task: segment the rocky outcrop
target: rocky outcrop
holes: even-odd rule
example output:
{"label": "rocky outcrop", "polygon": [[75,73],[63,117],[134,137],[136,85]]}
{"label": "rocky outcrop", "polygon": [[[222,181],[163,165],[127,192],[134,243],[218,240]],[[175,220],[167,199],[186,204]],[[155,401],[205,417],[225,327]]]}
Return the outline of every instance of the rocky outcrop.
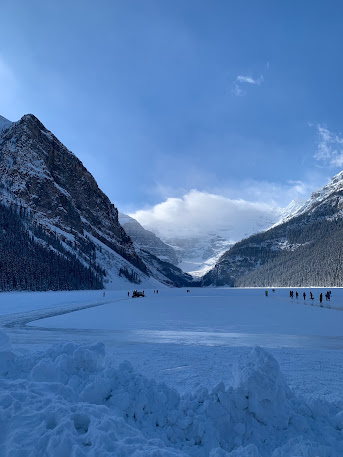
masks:
{"label": "rocky outcrop", "polygon": [[75,232],[82,237],[87,233],[94,237],[127,260],[142,271],[146,273],[146,267],[136,253],[130,239],[118,222],[118,211],[103,192],[99,188],[94,178],[87,170],[79,159],[71,152],[34,116],[30,114],[22,117],[20,121],[12,124],[8,129],[3,131],[0,142],[0,170],[1,182],[9,197],[19,201],[33,212],[46,229],[60,229],[71,235]]}

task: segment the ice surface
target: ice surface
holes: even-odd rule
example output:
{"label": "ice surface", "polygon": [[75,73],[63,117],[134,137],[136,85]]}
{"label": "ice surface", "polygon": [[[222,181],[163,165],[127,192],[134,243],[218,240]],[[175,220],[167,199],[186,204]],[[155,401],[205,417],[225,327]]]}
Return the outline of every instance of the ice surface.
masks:
{"label": "ice surface", "polygon": [[[246,341],[245,345],[254,345],[262,339],[270,347],[283,345],[296,346],[308,345],[310,339],[324,345],[323,338],[343,337],[343,312],[336,310],[320,307],[319,296],[321,289],[313,290],[315,301],[302,299],[302,289],[299,289],[299,299],[290,299],[288,289],[279,289],[266,298],[262,289],[208,289],[200,288],[191,290],[188,295],[184,289],[165,289],[157,295],[151,290],[146,290],[146,298],[115,302],[99,307],[37,321],[32,324],[42,327],[77,329],[93,329],[131,332],[131,337],[137,341],[186,342],[195,344],[201,340],[202,344],[206,344],[206,336],[209,344],[224,344],[226,340],[241,339]],[[321,304],[326,307],[340,307],[343,296],[343,290],[333,290],[332,301]]]}
{"label": "ice surface", "polygon": [[[7,326],[0,335],[0,455],[6,457],[112,456],[271,457],[341,457],[343,453],[343,428],[342,351],[319,349],[320,345],[333,338],[339,346],[342,336],[343,311],[322,308],[289,298],[288,290],[278,290],[267,298],[262,290],[192,289],[189,295],[184,289],[165,289],[157,295],[148,289],[146,299],[128,299],[125,291],[107,292],[104,298],[101,291],[0,294],[0,326]],[[254,334],[270,342],[269,349],[230,346],[228,340],[245,340],[245,346],[252,344]],[[330,307],[339,308],[343,291],[334,288]],[[59,314],[36,322],[36,326],[28,326],[32,319]],[[308,343],[316,339],[316,349],[304,349]],[[81,311],[64,313],[87,306],[93,307]],[[6,331],[14,342],[11,348]],[[281,336],[294,342],[294,348]],[[277,347],[281,340],[285,342],[285,347]],[[50,341],[64,341],[51,346]],[[94,342],[105,339],[106,345]],[[313,290],[315,297],[319,296],[319,290]]]}
{"label": "ice surface", "polygon": [[0,353],[4,351],[8,351],[12,349],[12,345],[8,336],[4,332],[0,330]]}

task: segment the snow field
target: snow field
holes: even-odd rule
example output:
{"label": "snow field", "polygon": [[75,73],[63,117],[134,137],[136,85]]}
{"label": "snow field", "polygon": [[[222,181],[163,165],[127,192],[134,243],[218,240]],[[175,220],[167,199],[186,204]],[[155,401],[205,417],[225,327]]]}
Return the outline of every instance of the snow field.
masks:
{"label": "snow field", "polygon": [[[343,392],[339,384],[342,378],[342,350],[314,350],[331,338],[341,348],[343,312],[332,309],[325,309],[288,298],[288,290],[279,290],[266,299],[263,290],[191,289],[191,296],[181,289],[160,291],[159,297],[149,290],[147,299],[123,300],[123,290],[103,298],[101,292],[22,294],[3,294],[0,298],[0,322],[10,326],[0,333],[0,457],[103,457],[112,456],[269,457],[341,457],[343,453]],[[264,341],[270,340],[269,347],[286,371],[287,379],[293,378],[291,388],[272,354],[261,347],[249,348],[250,341],[244,335],[258,336],[263,332]],[[27,326],[30,320],[56,313],[100,303],[104,300],[111,302],[100,306],[36,321],[34,325]],[[330,305],[339,308],[343,290],[333,290],[333,299]],[[40,350],[32,350],[34,340],[42,341]],[[143,335],[148,342],[140,342],[136,335]],[[74,342],[50,345],[55,340]],[[310,342],[311,349],[304,349],[304,341]],[[104,335],[107,345],[97,343]],[[225,336],[213,340],[213,334]],[[168,345],[161,336],[168,335]],[[286,339],[275,338],[281,334],[286,335]],[[17,305],[13,295],[21,298]]]}
{"label": "snow field", "polygon": [[53,346],[45,351],[21,354],[11,351],[5,335],[1,332],[0,391],[0,450],[3,457],[35,457],[132,456],[159,456],[164,457],[177,455],[221,457],[279,457],[283,456],[330,457],[343,455],[343,406],[320,399],[308,400],[296,395],[288,386],[273,356],[258,346],[249,353],[239,358],[233,371],[234,385],[227,388],[222,382],[210,390],[198,384],[194,390],[183,395],[163,383],[159,384],[136,372],[128,361],[118,365],[105,358],[104,344],[82,345],[67,343]]}

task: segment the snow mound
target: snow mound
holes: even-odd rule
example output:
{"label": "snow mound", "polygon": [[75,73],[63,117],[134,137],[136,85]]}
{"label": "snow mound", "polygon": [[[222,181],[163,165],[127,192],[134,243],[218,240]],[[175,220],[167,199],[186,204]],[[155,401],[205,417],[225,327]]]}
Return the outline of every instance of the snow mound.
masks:
{"label": "snow mound", "polygon": [[53,346],[46,351],[27,354],[14,354],[3,361],[0,379],[0,421],[2,428],[0,435],[0,454],[5,457],[27,457],[146,456],[166,457],[175,456],[218,457],[283,457],[292,456],[315,457],[337,457],[343,455],[343,411],[337,406],[319,398],[308,402],[291,392],[274,358],[262,348],[255,348],[248,357],[239,359],[234,372],[234,385],[227,388],[221,382],[210,391],[199,385],[193,391],[181,396],[177,391],[162,383],[157,383],[137,373],[128,361],[116,366],[115,361],[106,355],[104,344],[86,345],[66,343]]}
{"label": "snow mound", "polygon": [[248,357],[241,357],[233,373],[234,379],[234,385],[237,389],[248,401],[248,407],[249,413],[253,415],[257,421],[266,425],[272,421],[276,429],[282,429],[288,426],[291,415],[291,406],[290,399],[292,395],[276,360],[267,352],[259,347],[256,347]]}

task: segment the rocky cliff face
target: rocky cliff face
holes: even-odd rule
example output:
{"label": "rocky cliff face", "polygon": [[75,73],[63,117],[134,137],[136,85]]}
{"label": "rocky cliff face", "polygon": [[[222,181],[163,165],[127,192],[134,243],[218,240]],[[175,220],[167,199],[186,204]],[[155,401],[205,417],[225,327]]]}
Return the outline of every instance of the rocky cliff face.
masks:
{"label": "rocky cliff face", "polygon": [[[23,239],[32,233],[37,238],[37,231],[34,227],[39,226],[40,244],[64,257],[68,257],[67,252],[71,253],[73,262],[82,262],[80,268],[75,266],[74,270],[82,271],[82,266],[90,269],[96,276],[93,282],[98,287],[102,280],[109,287],[118,287],[123,282],[127,281],[139,283],[143,281],[148,286],[158,286],[156,280],[169,285],[188,285],[189,277],[180,270],[176,274],[172,265],[142,251],[140,246],[135,247],[130,237],[121,226],[118,219],[118,211],[103,192],[99,188],[95,180],[75,155],[70,151],[34,116],[30,114],[22,117],[18,122],[12,123],[3,118],[0,119],[0,204],[11,207],[11,211],[25,216],[21,230]],[[172,249],[160,242],[159,247],[174,260]],[[34,246],[37,252],[38,260],[42,257],[42,252]],[[55,247],[54,239],[59,240]],[[14,244],[12,251],[18,249]],[[35,288],[31,280],[30,287]]]}
{"label": "rocky cliff face", "polygon": [[137,254],[131,240],[119,223],[117,210],[107,197],[99,188],[95,180],[75,155],[71,152],[33,115],[25,115],[18,122],[10,123],[2,120],[0,138],[0,192],[1,202],[7,205],[14,204],[25,209],[33,223],[39,225],[45,232],[58,238],[66,249],[73,251],[85,265],[89,265],[90,245],[95,244],[95,251],[92,262],[99,265],[107,271],[107,283],[115,281],[120,273],[125,276],[135,277],[138,282],[149,277],[147,266]]}
{"label": "rocky cliff face", "polygon": [[26,115],[18,122],[14,123],[7,129],[2,132],[0,147],[0,173],[2,185],[9,195],[30,209],[47,229],[53,226],[70,234],[74,231],[83,236],[85,232],[93,236],[136,266],[144,272],[146,268],[135,252],[132,242],[118,222],[118,211],[103,192],[99,189],[96,182],[77,157],[72,153],[33,115]]}
{"label": "rocky cliff face", "polygon": [[204,276],[203,281],[204,285],[261,286],[343,286],[343,275],[341,267],[343,252],[343,171],[331,180],[328,185],[313,193],[310,199],[292,215],[288,216],[280,223],[268,230],[250,237],[236,244],[221,257],[213,269]]}

